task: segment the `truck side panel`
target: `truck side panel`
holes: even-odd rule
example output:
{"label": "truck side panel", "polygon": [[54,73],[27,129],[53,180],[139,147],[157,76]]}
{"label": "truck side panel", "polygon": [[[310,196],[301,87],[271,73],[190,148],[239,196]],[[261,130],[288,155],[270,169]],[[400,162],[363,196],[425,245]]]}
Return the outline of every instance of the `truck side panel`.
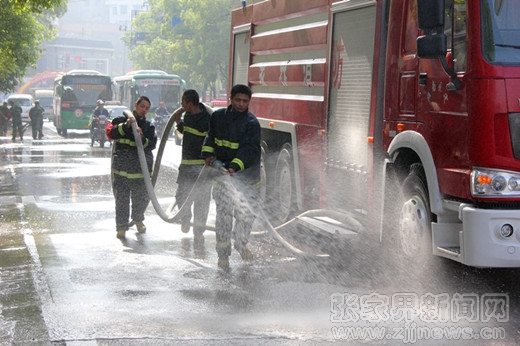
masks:
{"label": "truck side panel", "polygon": [[[281,0],[261,2],[233,12],[232,19],[232,49],[230,71],[233,77],[230,81],[230,85],[246,82],[252,88],[253,94],[250,109],[259,119],[262,126],[264,145],[267,154],[266,163],[267,178],[271,194],[279,194],[282,189],[280,178],[280,154],[287,161],[285,153],[289,151],[290,168],[294,175],[294,181],[290,182],[294,195],[287,198],[300,209],[315,208],[319,206],[321,173],[324,160],[323,131],[326,125],[324,114],[325,110],[327,75],[328,27],[330,0],[304,0],[298,1]],[[245,58],[244,49],[249,49],[248,55],[249,59]]]}
{"label": "truck side panel", "polygon": [[347,7],[345,11],[338,11],[333,14],[331,72],[331,85],[327,118],[327,167],[326,171],[328,183],[327,197],[328,205],[340,205],[347,210],[366,209],[367,198],[370,153],[368,138],[369,131],[372,88],[372,76],[374,56],[374,43],[376,23],[376,8],[375,3],[366,3],[362,6]]}
{"label": "truck side panel", "polygon": [[251,104],[251,109],[257,116],[309,125],[316,126],[324,126],[322,117],[316,116],[316,112],[323,109],[327,46],[327,11],[317,14],[307,15],[303,14],[295,18],[285,19],[279,19],[278,25],[254,23],[250,46],[251,62],[249,69],[249,82],[254,94],[254,100]]}

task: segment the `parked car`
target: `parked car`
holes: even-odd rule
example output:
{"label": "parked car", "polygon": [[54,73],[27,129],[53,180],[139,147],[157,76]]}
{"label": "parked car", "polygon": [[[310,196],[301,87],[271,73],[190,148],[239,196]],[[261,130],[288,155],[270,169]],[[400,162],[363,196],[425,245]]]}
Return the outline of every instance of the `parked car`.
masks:
{"label": "parked car", "polygon": [[120,104],[119,102],[111,101],[106,101],[104,107],[109,113],[109,118],[112,119],[118,117],[122,115],[123,111],[128,110],[129,110],[129,108]]}
{"label": "parked car", "polygon": [[34,100],[31,94],[12,94],[5,100],[9,103],[11,101],[15,102],[14,103],[19,105],[22,109],[22,122],[26,123],[30,121],[29,115],[29,111],[34,105]]}

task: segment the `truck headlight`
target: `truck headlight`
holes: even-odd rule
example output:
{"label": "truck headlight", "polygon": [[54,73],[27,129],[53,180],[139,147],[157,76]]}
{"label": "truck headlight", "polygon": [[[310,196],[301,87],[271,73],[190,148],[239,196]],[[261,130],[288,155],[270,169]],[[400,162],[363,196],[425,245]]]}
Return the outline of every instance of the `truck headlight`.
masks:
{"label": "truck headlight", "polygon": [[471,175],[471,191],[473,196],[478,197],[520,197],[520,173],[511,171],[503,171],[481,168],[473,168]]}

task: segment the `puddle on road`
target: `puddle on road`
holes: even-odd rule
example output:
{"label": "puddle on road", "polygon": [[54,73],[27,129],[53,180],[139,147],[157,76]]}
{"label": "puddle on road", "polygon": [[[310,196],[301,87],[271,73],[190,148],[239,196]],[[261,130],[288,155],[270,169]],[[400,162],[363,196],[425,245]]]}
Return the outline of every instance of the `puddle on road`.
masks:
{"label": "puddle on road", "polygon": [[214,306],[225,307],[234,312],[245,311],[249,311],[249,307],[254,303],[254,299],[249,292],[238,289],[188,289],[178,291],[185,297],[199,302],[205,306]]}
{"label": "puddle on road", "polygon": [[153,293],[152,291],[142,290],[135,290],[125,289],[127,290],[123,290],[116,292],[117,294],[118,295],[124,298],[136,298],[144,296],[147,296]]}

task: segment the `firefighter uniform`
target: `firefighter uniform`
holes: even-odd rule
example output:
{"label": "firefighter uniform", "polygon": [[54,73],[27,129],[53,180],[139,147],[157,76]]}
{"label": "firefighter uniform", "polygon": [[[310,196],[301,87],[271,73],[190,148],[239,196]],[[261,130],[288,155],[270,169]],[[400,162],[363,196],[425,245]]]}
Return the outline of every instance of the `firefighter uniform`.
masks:
{"label": "firefighter uniform", "polygon": [[[210,115],[203,104],[199,103],[200,112],[196,114],[185,112],[183,119],[177,124],[177,130],[183,134],[182,157],[177,180],[178,185],[176,195],[176,201],[179,208],[184,204],[205,163],[201,155],[201,150],[205,137],[208,132]],[[202,235],[204,231],[208,214],[211,197],[211,185],[206,184],[196,191],[193,206],[194,218],[193,227],[194,239],[197,243],[203,241]],[[191,205],[186,209],[186,213],[181,218],[182,230],[188,233],[191,216]]]}
{"label": "firefighter uniform", "polygon": [[31,120],[32,135],[33,139],[42,139],[43,135],[43,115],[44,111],[45,111],[43,107],[41,107],[39,101],[35,101],[35,106],[30,109],[29,112],[29,116]]}
{"label": "firefighter uniform", "polygon": [[9,110],[9,114],[11,114],[12,124],[12,141],[15,141],[18,133],[19,136],[21,141],[23,141],[23,134],[22,113],[23,111],[21,107],[12,101],[9,101],[9,102],[11,106]]}
{"label": "firefighter uniform", "polygon": [[[202,149],[202,154],[204,158],[213,156],[222,163],[226,169],[233,168],[236,173],[231,177],[213,186],[213,197],[215,201],[217,214],[215,227],[216,231],[216,248],[219,259],[227,259],[231,253],[231,238],[234,237],[234,246],[244,259],[244,253],[255,218],[255,214],[259,204],[260,169],[261,151],[261,132],[259,123],[255,116],[249,111],[239,112],[229,107],[215,111],[210,118],[210,127]],[[234,184],[234,189],[225,186],[229,183]]]}
{"label": "firefighter uniform", "polygon": [[2,106],[0,106],[0,136],[5,136],[7,133],[9,121],[9,109],[7,106],[7,102],[4,101]]}
{"label": "firefighter uniform", "polygon": [[[144,181],[144,175],[142,173],[135,140],[131,127],[126,123],[127,117],[123,115],[112,120],[112,126],[107,130],[109,137],[115,140],[112,161],[113,187],[116,205],[116,231],[127,231],[129,227],[130,206],[130,199],[132,203],[131,216],[134,223],[142,224],[144,217],[144,213],[149,202],[149,198]],[[156,147],[157,139],[154,126],[145,117],[141,117],[134,111],[137,124],[141,129],[143,133],[142,142],[149,172],[153,169],[153,151]]]}

